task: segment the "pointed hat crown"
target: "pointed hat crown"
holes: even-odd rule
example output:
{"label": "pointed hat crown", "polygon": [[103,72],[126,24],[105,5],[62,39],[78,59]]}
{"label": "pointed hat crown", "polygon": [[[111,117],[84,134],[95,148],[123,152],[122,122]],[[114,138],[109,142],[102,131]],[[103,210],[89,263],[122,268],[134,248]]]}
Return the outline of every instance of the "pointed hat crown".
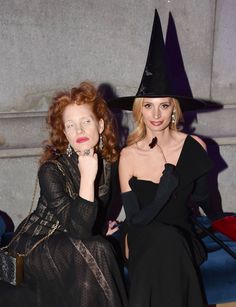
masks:
{"label": "pointed hat crown", "polygon": [[165,96],[169,91],[168,79],[166,67],[165,51],[165,47],[162,30],[160,19],[156,9],[153,24],[152,31],[148,53],[148,54],[144,71],[139,88],[136,94],[137,97],[154,97]]}
{"label": "pointed hat crown", "polygon": [[[204,108],[218,108],[221,106],[216,103],[199,99],[194,99],[189,85],[187,76],[185,71],[180,49],[178,42],[177,35],[172,15],[170,13],[167,31],[167,40],[165,46],[160,19],[157,11],[155,8],[155,13],[148,53],[145,67],[139,88],[135,96],[119,97],[109,102],[110,107],[115,108],[130,110],[132,109],[133,102],[135,98],[152,97],[152,98],[165,97],[172,97],[178,99],[182,111],[186,111]],[[184,80],[184,86],[188,88],[186,95],[179,87],[177,80]],[[172,46],[174,42],[176,46]]]}

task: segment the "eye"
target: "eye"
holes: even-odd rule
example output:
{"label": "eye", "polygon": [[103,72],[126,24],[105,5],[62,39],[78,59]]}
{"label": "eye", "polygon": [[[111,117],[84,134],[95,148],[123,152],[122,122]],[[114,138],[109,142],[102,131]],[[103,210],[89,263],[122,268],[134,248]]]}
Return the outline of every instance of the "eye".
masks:
{"label": "eye", "polygon": [[65,129],[64,127],[65,131],[66,132],[70,133],[73,132],[74,129],[75,131],[75,123],[73,121],[69,121],[65,123]]}
{"label": "eye", "polygon": [[68,123],[65,125],[65,129],[68,130],[72,128],[74,128],[74,124],[72,123]]}
{"label": "eye", "polygon": [[84,119],[82,122],[83,125],[87,125],[91,123],[91,119]]}
{"label": "eye", "polygon": [[167,109],[170,105],[170,103],[163,103],[161,106],[162,109]]}
{"label": "eye", "polygon": [[153,106],[152,105],[151,103],[144,103],[144,108],[149,109]]}

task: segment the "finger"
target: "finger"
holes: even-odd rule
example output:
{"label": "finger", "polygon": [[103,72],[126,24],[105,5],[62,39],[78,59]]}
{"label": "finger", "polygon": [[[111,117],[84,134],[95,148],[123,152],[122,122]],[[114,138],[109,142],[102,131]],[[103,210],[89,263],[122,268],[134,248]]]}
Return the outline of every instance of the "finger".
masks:
{"label": "finger", "polygon": [[109,227],[113,227],[116,223],[116,221],[111,221],[110,219],[109,223]]}
{"label": "finger", "polygon": [[81,152],[81,156],[93,156],[94,152],[94,149],[92,148],[90,149],[86,149]]}
{"label": "finger", "polygon": [[107,236],[110,235],[111,235],[118,231],[119,229],[117,226],[116,228],[110,229],[108,230],[106,234]]}
{"label": "finger", "polygon": [[110,231],[110,233],[111,235],[118,231],[119,229],[120,228],[116,227],[114,228]]}

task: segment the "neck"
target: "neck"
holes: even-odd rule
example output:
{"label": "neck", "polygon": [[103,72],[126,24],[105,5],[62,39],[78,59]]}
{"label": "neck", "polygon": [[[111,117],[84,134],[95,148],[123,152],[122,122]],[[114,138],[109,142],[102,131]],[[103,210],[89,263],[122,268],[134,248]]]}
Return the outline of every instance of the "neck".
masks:
{"label": "neck", "polygon": [[163,146],[164,146],[169,143],[170,140],[172,136],[172,133],[170,129],[165,129],[165,130],[157,132],[149,131],[148,130],[145,139],[144,137],[144,142],[148,144],[150,144],[155,137],[156,137],[158,141],[158,145]]}

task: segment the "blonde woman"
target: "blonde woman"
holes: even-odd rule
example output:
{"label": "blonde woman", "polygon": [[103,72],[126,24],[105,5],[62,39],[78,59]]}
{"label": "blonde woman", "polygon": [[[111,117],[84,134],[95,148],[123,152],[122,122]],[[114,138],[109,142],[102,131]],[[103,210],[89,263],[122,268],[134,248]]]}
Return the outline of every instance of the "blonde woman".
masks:
{"label": "blonde woman", "polygon": [[128,264],[130,284],[130,307],[204,307],[204,302],[198,275],[198,266],[206,257],[205,250],[196,237],[190,220],[191,210],[189,206],[190,200],[194,202],[208,204],[207,174],[213,165],[206,152],[206,145],[199,137],[186,134],[177,129],[182,116],[182,111],[191,110],[214,106],[203,101],[179,95],[172,88],[167,75],[164,57],[165,47],[159,18],[156,10],[153,26],[147,61],[142,79],[137,94],[129,97],[122,97],[113,102],[113,106],[133,110],[135,128],[128,138],[126,147],[122,150],[119,165],[119,173],[123,202],[128,226],[126,255],[128,259]]}
{"label": "blonde woman", "polygon": [[137,127],[128,139],[128,146],[122,149],[119,166],[120,180],[123,202],[129,227],[127,239],[128,253],[127,252],[130,283],[130,307],[152,307],[157,306],[174,307],[198,307],[203,306],[203,298],[196,268],[205,258],[205,253],[201,244],[196,238],[189,219],[190,211],[188,204],[190,197],[196,201],[208,201],[208,194],[206,186],[206,174],[211,167],[211,162],[207,156],[205,143],[198,137],[187,135],[177,130],[177,126],[181,113],[177,100],[169,97],[159,98],[137,98],[134,103],[133,112]]}

